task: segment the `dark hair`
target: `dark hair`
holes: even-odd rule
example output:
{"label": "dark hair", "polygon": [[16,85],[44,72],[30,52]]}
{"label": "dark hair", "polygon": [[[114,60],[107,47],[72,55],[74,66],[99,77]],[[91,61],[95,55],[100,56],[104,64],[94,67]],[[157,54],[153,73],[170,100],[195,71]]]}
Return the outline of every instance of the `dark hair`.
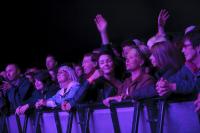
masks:
{"label": "dark hair", "polygon": [[130,46],[131,47],[136,45],[134,41],[130,40],[126,40],[121,43],[121,48],[128,46]]}
{"label": "dark hair", "polygon": [[99,55],[98,57],[99,54],[93,53],[92,53],[88,53],[84,54],[84,57],[91,57],[92,62],[97,62],[98,60]]}
{"label": "dark hair", "polygon": [[39,72],[34,75],[34,79],[36,79],[40,81],[46,85],[49,85],[51,82],[51,77],[49,73],[47,72],[49,71],[41,71]]}
{"label": "dark hair", "polygon": [[159,42],[154,44],[151,49],[151,52],[157,61],[158,63],[158,67],[160,68],[171,67],[175,69],[179,69],[182,64],[180,61],[181,61],[181,51],[178,50],[171,42],[167,41],[162,41],[164,42]]}
{"label": "dark hair", "polygon": [[200,45],[200,29],[196,28],[194,30],[190,32],[185,35],[183,41],[186,41],[184,40],[189,39],[191,41],[193,48],[195,48]]}

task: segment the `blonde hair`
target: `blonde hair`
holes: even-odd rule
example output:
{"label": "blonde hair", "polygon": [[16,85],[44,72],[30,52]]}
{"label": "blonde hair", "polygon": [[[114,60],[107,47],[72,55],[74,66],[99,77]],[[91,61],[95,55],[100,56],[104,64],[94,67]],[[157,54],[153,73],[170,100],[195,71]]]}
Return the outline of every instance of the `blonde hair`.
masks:
{"label": "blonde hair", "polygon": [[63,71],[67,72],[69,79],[69,80],[78,82],[78,79],[76,74],[74,70],[70,67],[66,65],[59,67],[59,70],[63,70]]}

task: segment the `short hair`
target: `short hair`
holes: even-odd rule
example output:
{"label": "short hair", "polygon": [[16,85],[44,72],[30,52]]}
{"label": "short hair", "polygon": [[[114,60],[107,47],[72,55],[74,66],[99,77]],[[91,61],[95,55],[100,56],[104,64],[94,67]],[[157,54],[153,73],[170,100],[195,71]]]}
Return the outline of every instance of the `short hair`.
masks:
{"label": "short hair", "polygon": [[49,73],[47,72],[49,71],[43,71],[45,70],[41,71],[40,71],[35,74],[34,73],[34,77],[33,75],[34,79],[36,79],[40,81],[46,85],[50,84],[51,80],[51,77]]}
{"label": "short hair", "polygon": [[184,40],[189,39],[191,41],[193,48],[197,48],[195,47],[200,46],[200,29],[197,28],[195,29],[194,30],[190,32],[185,35],[183,41],[186,41]]}
{"label": "short hair", "polygon": [[121,43],[121,48],[128,46],[131,47],[136,45],[134,41],[130,40],[126,40]]}
{"label": "short hair", "polygon": [[15,70],[21,71],[18,65],[14,63],[10,63],[6,65],[6,67],[10,65],[12,65],[17,69]]}
{"label": "short hair", "polygon": [[92,62],[97,62],[98,60],[99,54],[95,53],[87,53],[83,55],[85,56],[83,57],[91,57]]}

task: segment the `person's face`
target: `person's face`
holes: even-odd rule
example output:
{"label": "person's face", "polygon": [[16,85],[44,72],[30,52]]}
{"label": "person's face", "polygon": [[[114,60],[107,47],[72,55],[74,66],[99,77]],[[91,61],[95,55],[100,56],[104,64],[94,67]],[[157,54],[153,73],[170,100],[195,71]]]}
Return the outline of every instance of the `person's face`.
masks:
{"label": "person's face", "polygon": [[35,86],[37,90],[41,90],[45,87],[44,86],[43,82],[37,79],[35,79]]}
{"label": "person's face", "polygon": [[137,50],[132,48],[128,53],[126,59],[126,69],[129,71],[133,71],[141,67],[143,63],[143,61],[140,57],[137,52]]}
{"label": "person's face", "polygon": [[79,78],[83,73],[83,71],[81,66],[75,66],[75,68],[74,68],[77,75]]}
{"label": "person's face", "polygon": [[56,62],[54,58],[52,56],[48,56],[46,59],[46,66],[48,70],[52,69],[56,66]]}
{"label": "person's face", "polygon": [[113,71],[114,67],[114,64],[112,58],[108,55],[101,55],[99,58],[99,66],[101,70],[102,70],[104,74],[109,74]]}
{"label": "person's face", "polygon": [[62,83],[67,81],[68,80],[68,76],[67,72],[61,69],[59,69],[57,75],[57,79],[59,83]]}
{"label": "person's face", "polygon": [[158,67],[158,62],[156,60],[155,56],[152,54],[151,53],[150,59],[151,63],[154,67]]}
{"label": "person's face", "polygon": [[122,57],[126,58],[128,53],[131,48],[130,46],[125,46],[124,48],[123,46],[122,53]]}
{"label": "person's face", "polygon": [[182,51],[185,57],[186,61],[192,61],[197,55],[197,49],[192,47],[192,44],[190,40],[188,39],[187,38],[184,42],[183,46]]}
{"label": "person's face", "polygon": [[95,69],[96,65],[96,63],[92,61],[91,56],[86,56],[83,58],[82,65],[83,69],[85,74],[89,74],[90,73]]}
{"label": "person's face", "polygon": [[16,79],[17,77],[18,75],[19,77],[19,71],[16,67],[15,65],[8,65],[6,68],[6,75],[9,81],[10,79],[10,81]]}

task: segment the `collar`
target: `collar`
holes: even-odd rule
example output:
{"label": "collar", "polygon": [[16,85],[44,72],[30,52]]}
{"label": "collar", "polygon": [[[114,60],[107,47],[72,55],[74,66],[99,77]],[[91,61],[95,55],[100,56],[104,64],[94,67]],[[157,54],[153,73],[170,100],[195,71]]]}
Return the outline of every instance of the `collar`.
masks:
{"label": "collar", "polygon": [[190,62],[186,62],[185,64],[189,69],[192,73],[197,73],[199,71],[197,67],[194,63]]}
{"label": "collar", "polygon": [[61,90],[59,92],[60,95],[63,96],[70,91],[73,86],[79,85],[79,83],[75,81],[71,81],[68,85],[67,88],[61,88]]}

